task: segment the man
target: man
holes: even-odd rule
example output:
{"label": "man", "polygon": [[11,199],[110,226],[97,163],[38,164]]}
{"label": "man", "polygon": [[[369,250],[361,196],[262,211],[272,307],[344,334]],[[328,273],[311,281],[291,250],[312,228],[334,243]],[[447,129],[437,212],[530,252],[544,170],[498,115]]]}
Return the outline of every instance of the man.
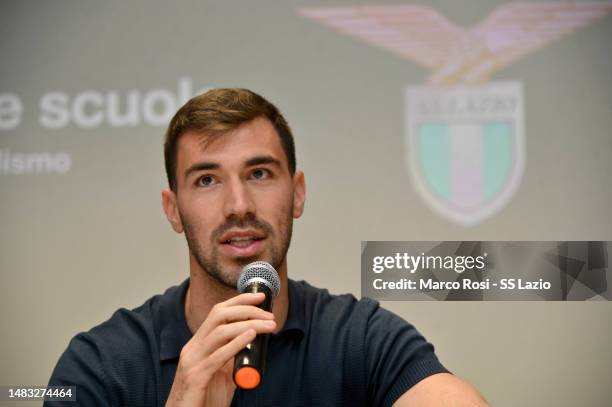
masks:
{"label": "man", "polygon": [[[73,338],[54,371],[49,385],[76,385],[77,400],[81,405],[214,406],[243,405],[278,406],[394,405],[399,406],[482,406],[487,405],[473,388],[447,372],[437,359],[432,348],[414,328],[370,299],[358,301],[351,295],[333,296],[326,291],[288,279],[286,254],[290,244],[293,219],[302,216],[306,191],[304,173],[297,171],[293,139],[289,126],[277,108],[255,93],[242,89],[216,89],[191,99],[176,113],[167,130],[164,150],[169,189],[162,191],[163,211],[175,232],[185,234],[189,249],[190,277],[181,286],[172,288],[132,311],[120,310],[106,322]],[[232,379],[233,357],[259,334],[271,334],[265,375],[259,387],[253,390],[236,389]],[[236,283],[243,266],[258,259],[272,264],[279,273],[281,288],[270,313],[255,306],[263,301],[263,294],[237,294]]]}

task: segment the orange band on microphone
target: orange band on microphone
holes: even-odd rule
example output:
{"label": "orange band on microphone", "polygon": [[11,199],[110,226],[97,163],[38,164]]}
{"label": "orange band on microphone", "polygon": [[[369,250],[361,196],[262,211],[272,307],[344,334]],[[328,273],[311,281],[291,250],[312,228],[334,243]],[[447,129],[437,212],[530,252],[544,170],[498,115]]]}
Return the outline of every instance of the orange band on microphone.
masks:
{"label": "orange band on microphone", "polygon": [[252,367],[246,366],[241,368],[235,373],[234,378],[235,383],[242,389],[252,389],[258,386],[261,380],[261,376],[257,370]]}

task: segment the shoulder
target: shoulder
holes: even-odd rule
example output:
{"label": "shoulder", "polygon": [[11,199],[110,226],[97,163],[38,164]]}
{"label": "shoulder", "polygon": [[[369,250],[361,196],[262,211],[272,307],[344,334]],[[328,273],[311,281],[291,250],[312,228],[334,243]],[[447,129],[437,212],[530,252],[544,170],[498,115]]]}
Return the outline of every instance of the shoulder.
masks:
{"label": "shoulder", "polygon": [[164,308],[164,299],[178,287],[172,287],[163,295],[153,296],[140,306],[131,310],[122,308],[113,313],[109,319],[85,332],[78,333],[70,341],[66,349],[60,357],[49,381],[49,385],[75,385],[79,387],[80,397],[95,404],[121,397],[116,389],[124,388],[127,381],[141,378],[144,382],[155,372],[155,361],[159,355],[159,346],[160,328],[157,321]]}
{"label": "shoulder", "polygon": [[381,307],[378,301],[368,298],[356,299],[352,294],[336,295],[330,294],[327,290],[316,288],[304,282],[293,282],[301,293],[305,311],[307,332],[325,332],[324,338],[312,341],[318,345],[329,340],[329,347],[336,350],[341,349],[344,354],[343,364],[350,367],[351,377],[346,381],[361,385],[368,389],[367,400],[370,405],[390,405],[409,389],[425,378],[435,374],[448,372],[438,360],[434,352],[434,347],[408,322],[399,316]]}
{"label": "shoulder", "polygon": [[[418,334],[412,325],[393,313],[381,307],[378,301],[365,297],[358,300],[353,294],[344,294],[338,295],[332,294],[326,289],[316,288],[304,281],[292,282],[290,291],[295,291],[290,302],[295,301],[300,307],[292,315],[299,311],[298,317],[304,321],[304,331],[315,335],[319,332],[327,332],[332,347],[342,346],[358,353],[360,358],[368,351],[375,353],[384,347],[385,341],[390,335],[398,332],[402,333],[401,337],[405,338]],[[318,338],[316,343],[322,342]]]}
{"label": "shoulder", "polygon": [[71,343],[87,343],[98,350],[103,357],[115,359],[115,361],[134,359],[139,352],[146,352],[147,355],[158,354],[158,345],[163,325],[167,323],[170,316],[175,317],[176,309],[182,292],[186,290],[187,281],[179,286],[173,286],[169,288],[162,294],[154,295],[138,307],[131,309],[122,308],[114,312],[110,318],[86,332],[81,332],[74,337]]}
{"label": "shoulder", "polygon": [[361,299],[357,299],[353,294],[331,294],[327,289],[317,288],[304,281],[296,281],[290,280],[291,289],[297,291],[294,295],[304,310],[306,322],[315,323],[319,323],[334,322],[337,327],[337,323],[342,322],[355,324],[356,323],[366,329],[369,321],[373,318],[378,319],[389,320],[395,323],[405,324],[406,322],[399,317],[381,307],[378,301],[365,297]]}
{"label": "shoulder", "polygon": [[[156,332],[153,315],[155,304],[158,300],[158,295],[146,301],[143,305],[131,310],[123,308],[114,312],[110,318],[87,331],[78,333],[72,338],[57,365],[54,375],[59,374],[58,369],[68,370],[72,375],[77,367],[86,368],[91,374],[100,376],[105,382],[113,379],[112,372],[122,368],[129,368],[129,365],[142,364],[146,359],[142,357],[154,350],[156,341]],[[112,371],[109,367],[113,367]]]}
{"label": "shoulder", "polygon": [[104,358],[123,359],[134,358],[134,353],[145,349],[149,352],[159,336],[159,328],[156,320],[160,311],[160,305],[163,295],[155,295],[147,300],[144,304],[132,309],[121,308],[113,313],[109,319],[92,328],[88,331],[77,334],[70,343],[86,343],[97,349]]}

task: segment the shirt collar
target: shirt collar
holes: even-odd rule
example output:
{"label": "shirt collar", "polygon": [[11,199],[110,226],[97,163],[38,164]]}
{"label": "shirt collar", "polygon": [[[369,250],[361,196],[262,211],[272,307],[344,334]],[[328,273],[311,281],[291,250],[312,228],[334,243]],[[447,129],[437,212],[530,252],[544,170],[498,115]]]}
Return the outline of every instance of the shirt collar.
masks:
{"label": "shirt collar", "polygon": [[184,308],[186,293],[189,286],[189,277],[180,285],[169,288],[160,298],[159,309],[159,322],[161,327],[160,338],[160,361],[163,361],[178,358],[183,347],[189,340],[193,336],[188,327],[185,317]]}
{"label": "shirt collar", "polygon": [[[192,334],[188,327],[185,316],[184,309],[186,294],[189,284],[189,277],[180,285],[169,288],[160,298],[159,311],[161,329],[160,336],[160,361],[164,361],[178,358],[181,350],[191,338]],[[295,281],[288,279],[288,293],[289,301],[287,319],[283,328],[278,334],[299,340],[303,337],[306,331],[305,314],[303,293],[299,288]]]}
{"label": "shirt collar", "polygon": [[301,339],[304,335],[306,331],[304,298],[302,290],[300,290],[296,282],[288,278],[288,294],[289,300],[287,318],[282,330],[278,333],[281,335],[285,334],[296,338],[297,339]]}

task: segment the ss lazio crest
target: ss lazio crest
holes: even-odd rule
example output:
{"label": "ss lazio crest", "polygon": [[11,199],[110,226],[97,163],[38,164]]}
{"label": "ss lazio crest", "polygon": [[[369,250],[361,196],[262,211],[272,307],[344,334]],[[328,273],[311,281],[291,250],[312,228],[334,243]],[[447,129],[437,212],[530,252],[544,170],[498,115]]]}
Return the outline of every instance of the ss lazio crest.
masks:
{"label": "ss lazio crest", "polygon": [[450,220],[463,225],[474,225],[495,214],[507,204],[520,184],[526,164],[523,87],[519,81],[489,81],[494,73],[540,48],[606,15],[612,8],[612,2],[583,1],[579,2],[549,1],[545,2],[512,2],[501,5],[477,25],[467,28],[457,26],[429,7],[414,4],[383,6],[316,7],[299,9],[300,14],[330,27],[337,32],[354,37],[417,63],[430,71],[426,85],[408,86],[405,92],[405,131],[407,167],[416,189],[431,209]]}
{"label": "ss lazio crest", "polygon": [[451,88],[442,88],[427,86],[409,87],[406,92],[406,141],[409,170],[417,190],[432,209],[449,219],[464,225],[474,224],[495,213],[506,204],[520,184],[525,165],[525,148],[523,122],[523,95],[521,82],[496,82],[477,86],[455,86]]}

